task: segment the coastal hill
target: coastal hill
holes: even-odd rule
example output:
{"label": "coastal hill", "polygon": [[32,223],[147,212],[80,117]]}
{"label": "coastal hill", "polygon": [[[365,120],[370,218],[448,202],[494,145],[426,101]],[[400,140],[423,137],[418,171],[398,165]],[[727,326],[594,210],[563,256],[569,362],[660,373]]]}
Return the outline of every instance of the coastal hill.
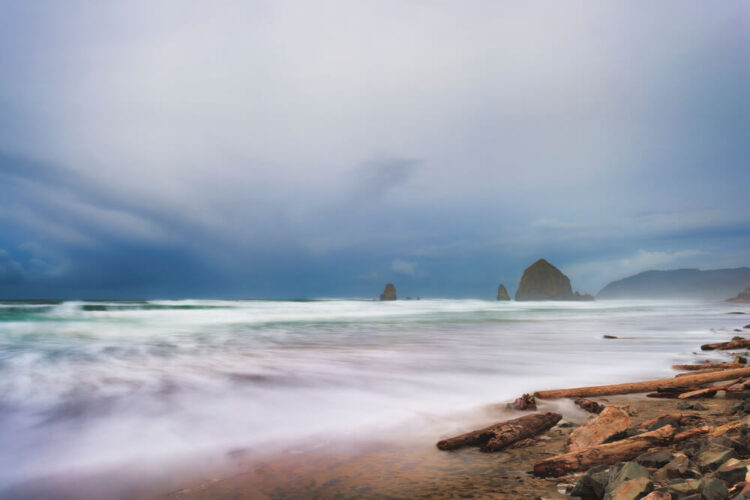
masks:
{"label": "coastal hill", "polygon": [[514,300],[521,301],[552,300],[595,300],[590,294],[582,295],[577,292],[573,293],[569,278],[553,265],[544,259],[540,259],[525,270],[522,277]]}
{"label": "coastal hill", "polygon": [[742,303],[750,303],[750,285],[742,291],[736,296],[727,300],[727,302]]}
{"label": "coastal hill", "polygon": [[750,268],[741,268],[712,270],[682,269],[663,271],[647,271],[608,284],[597,295],[597,299],[663,299],[678,298],[724,300],[735,295],[750,284]]}

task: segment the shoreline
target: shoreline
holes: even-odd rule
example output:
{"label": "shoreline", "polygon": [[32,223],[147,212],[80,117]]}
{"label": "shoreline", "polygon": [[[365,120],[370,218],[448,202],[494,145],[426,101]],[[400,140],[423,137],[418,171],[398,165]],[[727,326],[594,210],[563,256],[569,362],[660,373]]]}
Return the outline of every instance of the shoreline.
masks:
{"label": "shoreline", "polygon": [[[538,478],[531,473],[536,462],[565,452],[569,433],[592,416],[573,404],[573,398],[537,400],[538,411],[555,411],[563,414],[563,419],[550,430],[497,453],[483,453],[472,447],[449,452],[437,450],[435,443],[444,436],[436,436],[433,443],[397,443],[384,439],[348,444],[324,443],[312,449],[287,451],[257,460],[238,461],[232,474],[184,483],[182,487],[157,496],[164,499],[273,498],[467,498],[571,498],[567,495],[584,471],[556,478]],[[634,425],[656,418],[660,415],[681,412],[678,406],[684,400],[647,398],[644,393],[611,395],[587,398],[601,404],[627,408]],[[742,418],[731,414],[731,409],[739,400],[720,395],[716,397],[696,399],[705,409],[695,412],[702,415],[704,424],[716,426]],[[726,362],[731,361],[734,351],[715,351],[709,357]],[[512,415],[519,416],[533,412],[513,410]],[[497,403],[486,408],[505,406]],[[695,355],[696,361],[706,359]],[[706,336],[705,341],[716,340]],[[155,498],[149,495],[138,498]]]}

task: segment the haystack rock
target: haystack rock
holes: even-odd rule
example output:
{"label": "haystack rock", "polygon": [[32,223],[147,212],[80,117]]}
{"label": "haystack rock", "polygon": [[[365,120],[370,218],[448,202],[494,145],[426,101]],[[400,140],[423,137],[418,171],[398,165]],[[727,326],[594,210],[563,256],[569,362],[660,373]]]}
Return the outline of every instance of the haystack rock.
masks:
{"label": "haystack rock", "polygon": [[497,300],[504,301],[509,301],[510,299],[509,295],[506,289],[503,284],[500,284],[497,291]]}
{"label": "haystack rock", "polygon": [[734,298],[727,299],[727,302],[740,303],[750,303],[750,287],[747,287],[742,291]]}
{"label": "haystack rock", "polygon": [[569,278],[558,269],[544,259],[540,259],[525,270],[514,298],[518,301],[555,300],[565,301],[572,300],[593,300],[593,297],[587,294],[582,295],[577,292],[574,294],[572,290]]}
{"label": "haystack rock", "polygon": [[385,288],[384,291],[380,296],[380,301],[385,301],[396,300],[397,298],[396,290],[394,284],[388,283]]}

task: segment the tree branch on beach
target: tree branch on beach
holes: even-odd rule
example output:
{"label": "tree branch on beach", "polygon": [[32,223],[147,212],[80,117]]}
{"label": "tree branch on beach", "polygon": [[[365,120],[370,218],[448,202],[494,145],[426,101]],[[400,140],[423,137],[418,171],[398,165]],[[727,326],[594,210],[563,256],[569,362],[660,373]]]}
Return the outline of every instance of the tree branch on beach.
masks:
{"label": "tree branch on beach", "polygon": [[441,450],[452,450],[467,446],[478,446],[481,451],[492,452],[501,450],[521,440],[535,436],[554,426],[563,416],[557,413],[546,412],[527,415],[511,420],[495,424],[485,428],[440,441],[436,446]]}

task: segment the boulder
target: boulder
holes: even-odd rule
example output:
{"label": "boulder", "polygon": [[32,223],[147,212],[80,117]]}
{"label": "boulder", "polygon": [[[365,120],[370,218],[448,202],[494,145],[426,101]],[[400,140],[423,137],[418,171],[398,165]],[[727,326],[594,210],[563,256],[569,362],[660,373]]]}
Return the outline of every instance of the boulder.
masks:
{"label": "boulder", "polygon": [[397,296],[395,287],[392,283],[388,283],[385,288],[383,293],[379,296],[381,301],[388,301],[397,300]]}
{"label": "boulder", "polygon": [[671,462],[676,457],[668,450],[664,449],[645,453],[636,458],[635,462],[645,467],[652,468],[660,468]]}
{"label": "boulder", "polygon": [[722,481],[714,478],[704,478],[701,482],[700,492],[704,500],[727,500],[729,497],[728,489]]}
{"label": "boulder", "polygon": [[728,460],[717,469],[715,474],[717,478],[727,482],[728,484],[732,485],[744,481],[746,476],[748,467],[747,463],[737,459],[733,458]]}
{"label": "boulder", "polygon": [[737,454],[733,448],[717,448],[715,449],[711,449],[700,454],[698,458],[698,464],[701,468],[703,470],[715,471],[723,464],[731,458],[737,458]]}
{"label": "boulder", "polygon": [[[631,498],[639,498],[650,492],[653,488],[649,476],[649,471],[644,467],[634,462],[620,462],[611,467],[609,473],[609,479],[605,491],[604,499],[619,499]],[[634,481],[639,481],[636,483],[631,483]],[[642,495],[638,496],[641,492]]]}
{"label": "boulder", "polygon": [[609,479],[609,466],[603,465],[588,470],[584,475],[579,478],[570,494],[574,497],[579,497],[583,500],[598,500],[602,498],[605,492],[605,489]]}
{"label": "boulder", "polygon": [[648,477],[640,477],[638,478],[623,482],[618,485],[607,495],[605,496],[605,500],[639,500],[649,494],[653,489],[653,484]]}
{"label": "boulder", "polygon": [[747,287],[736,296],[727,300],[727,302],[742,303],[750,303],[750,287]]}
{"label": "boulder", "polygon": [[515,298],[518,301],[557,300],[593,300],[593,297],[579,294],[575,295],[572,290],[569,278],[554,266],[544,259],[540,259],[530,266],[525,270],[521,279]]}
{"label": "boulder", "polygon": [[497,300],[502,301],[509,301],[510,297],[506,289],[503,284],[500,284],[497,291]]}
{"label": "boulder", "polygon": [[690,461],[688,457],[683,454],[677,454],[674,459],[662,467],[654,473],[654,478],[660,481],[664,481],[682,478],[695,478],[700,477],[700,473],[695,465]]}

